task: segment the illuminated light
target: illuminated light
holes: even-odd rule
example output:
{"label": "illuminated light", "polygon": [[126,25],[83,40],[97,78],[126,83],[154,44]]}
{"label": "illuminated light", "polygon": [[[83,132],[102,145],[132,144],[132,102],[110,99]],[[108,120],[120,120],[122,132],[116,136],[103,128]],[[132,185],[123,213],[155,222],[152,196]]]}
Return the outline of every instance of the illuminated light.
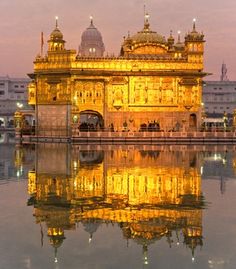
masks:
{"label": "illuminated light", "polygon": [[193,22],[195,23],[196,22],[196,18],[193,18]]}
{"label": "illuminated light", "polygon": [[75,160],[73,163],[74,169],[77,169],[77,162]]}
{"label": "illuminated light", "polygon": [[202,165],[200,171],[200,172],[202,176],[204,169]]}
{"label": "illuminated light", "polygon": [[181,33],[180,29],[177,33],[178,33],[179,36]]}
{"label": "illuminated light", "polygon": [[57,263],[58,261],[58,260],[55,256],[54,262]]}
{"label": "illuminated light", "polygon": [[93,16],[91,14],[90,17],[89,17],[91,21],[93,20]]}
{"label": "illuminated light", "polygon": [[20,171],[18,170],[16,174],[18,178],[19,176],[20,178]]}
{"label": "illuminated light", "polygon": [[178,246],[181,244],[178,242],[175,244]]}
{"label": "illuminated light", "polygon": [[90,236],[89,241],[90,244],[92,240],[92,239]]}
{"label": "illuminated light", "polygon": [[18,108],[22,108],[23,106],[23,104],[19,102],[16,103],[16,104]]}
{"label": "illuminated light", "polygon": [[59,19],[58,16],[55,16],[55,19],[58,20]]}
{"label": "illuminated light", "polygon": [[196,261],[195,260],[194,256],[193,258],[192,256],[192,262]]}

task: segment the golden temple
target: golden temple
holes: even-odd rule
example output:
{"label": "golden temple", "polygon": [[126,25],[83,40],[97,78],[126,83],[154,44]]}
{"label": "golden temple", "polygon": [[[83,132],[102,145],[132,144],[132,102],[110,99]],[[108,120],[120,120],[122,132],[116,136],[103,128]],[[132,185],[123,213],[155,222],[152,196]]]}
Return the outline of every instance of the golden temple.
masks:
{"label": "golden temple", "polygon": [[135,34],[124,37],[119,56],[104,56],[105,47],[100,33],[95,26],[92,17],[90,25],[82,35],[82,41],[78,51],[66,49],[63,34],[59,29],[57,19],[55,28],[52,32],[48,41],[48,49],[45,55],[38,55],[34,62],[34,73],[29,75],[32,79],[29,88],[29,104],[35,105],[36,113],[36,129],[39,135],[42,130],[61,130],[67,135],[74,129],[91,130],[134,131],[145,130],[150,126],[156,130],[194,130],[201,125],[202,79],[207,74],[203,72],[204,40],[204,35],[196,30],[195,19],[191,31],[186,34],[184,42],[181,41],[180,33],[176,42],[171,32],[168,39],[152,30],[149,21],[149,15],[145,13],[144,25],[142,30]]}

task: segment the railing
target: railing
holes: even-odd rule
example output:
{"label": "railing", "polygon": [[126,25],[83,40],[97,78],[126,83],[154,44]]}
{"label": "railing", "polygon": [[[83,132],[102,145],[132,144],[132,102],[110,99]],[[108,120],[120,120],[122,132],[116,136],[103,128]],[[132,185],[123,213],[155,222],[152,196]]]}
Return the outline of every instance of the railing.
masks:
{"label": "railing", "polygon": [[214,131],[208,132],[200,130],[192,131],[183,131],[179,132],[169,131],[143,131],[112,131],[108,130],[92,131],[81,132],[78,128],[67,129],[63,128],[56,128],[54,129],[50,128],[46,129],[47,128],[29,132],[22,132],[21,139],[22,141],[37,142],[75,142],[88,143],[93,142],[98,143],[102,142],[113,143],[119,142],[123,143],[136,142],[144,143],[165,142],[188,142],[186,143],[202,142],[204,143],[208,141],[216,142],[218,143],[226,141],[229,142],[236,143],[236,132],[231,130],[218,131]]}

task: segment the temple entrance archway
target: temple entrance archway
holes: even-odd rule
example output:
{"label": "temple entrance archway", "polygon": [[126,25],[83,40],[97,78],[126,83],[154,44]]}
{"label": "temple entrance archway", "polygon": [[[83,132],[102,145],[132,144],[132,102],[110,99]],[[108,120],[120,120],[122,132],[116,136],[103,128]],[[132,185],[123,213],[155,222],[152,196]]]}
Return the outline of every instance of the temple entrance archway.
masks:
{"label": "temple entrance archway", "polygon": [[194,114],[190,114],[189,123],[190,130],[191,129],[196,129],[197,127],[197,118],[196,114],[192,113]]}
{"label": "temple entrance archway", "polygon": [[104,120],[102,116],[99,112],[91,110],[86,110],[81,112],[80,113],[80,123],[79,127],[80,131],[98,131],[104,129]]}

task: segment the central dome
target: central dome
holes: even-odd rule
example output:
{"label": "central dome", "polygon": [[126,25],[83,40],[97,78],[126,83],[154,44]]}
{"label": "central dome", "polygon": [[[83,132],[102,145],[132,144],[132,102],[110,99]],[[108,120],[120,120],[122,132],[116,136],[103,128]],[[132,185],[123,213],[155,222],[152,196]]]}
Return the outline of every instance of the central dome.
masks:
{"label": "central dome", "polygon": [[155,43],[166,44],[166,42],[165,37],[164,37],[160,35],[155,32],[151,31],[141,31],[131,37],[132,41],[138,43]]}
{"label": "central dome", "polygon": [[145,18],[144,27],[142,31],[140,31],[134,35],[133,36],[129,36],[125,39],[121,49],[121,56],[136,55],[154,55],[166,53],[168,48],[167,46],[167,42],[164,36],[161,35],[154,31],[151,31],[150,26],[148,19],[148,15],[146,15]]}
{"label": "central dome", "polygon": [[131,37],[130,39],[134,42],[139,43],[155,43],[166,44],[166,42],[165,37],[159,34],[156,33],[158,32],[152,31],[150,29],[150,25],[147,19],[146,20],[144,25],[144,29]]}

